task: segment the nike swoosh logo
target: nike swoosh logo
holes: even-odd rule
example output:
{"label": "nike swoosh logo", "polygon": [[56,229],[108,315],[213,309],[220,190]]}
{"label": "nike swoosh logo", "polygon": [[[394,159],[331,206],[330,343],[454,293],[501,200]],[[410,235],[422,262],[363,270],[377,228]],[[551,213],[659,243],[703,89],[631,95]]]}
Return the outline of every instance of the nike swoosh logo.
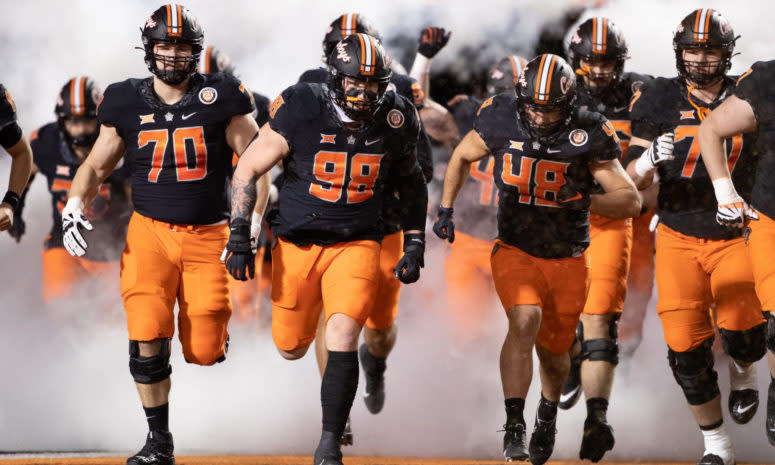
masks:
{"label": "nike swoosh logo", "polygon": [[577,195],[573,197],[566,200],[566,202],[569,202],[577,200],[582,198],[582,195],[579,193],[577,193]]}
{"label": "nike swoosh logo", "polygon": [[547,153],[557,153],[561,152],[561,150],[547,149]]}
{"label": "nike swoosh logo", "polygon": [[382,139],[380,138],[370,141],[365,141],[365,146],[369,146],[380,141]]}
{"label": "nike swoosh logo", "polygon": [[187,115],[183,115],[180,117],[184,120],[185,120],[196,114],[196,112],[193,112]]}
{"label": "nike swoosh logo", "polygon": [[561,394],[560,400],[560,404],[566,402],[572,398],[578,391],[581,388],[578,385],[575,389],[570,392],[566,394]]}
{"label": "nike swoosh logo", "polygon": [[739,408],[735,409],[736,414],[741,415],[743,414],[754,407],[757,404],[749,404],[748,406],[741,408]]}
{"label": "nike swoosh logo", "polygon": [[621,112],[627,109],[628,109],[629,106],[627,105],[620,107],[616,107],[612,110],[616,113]]}

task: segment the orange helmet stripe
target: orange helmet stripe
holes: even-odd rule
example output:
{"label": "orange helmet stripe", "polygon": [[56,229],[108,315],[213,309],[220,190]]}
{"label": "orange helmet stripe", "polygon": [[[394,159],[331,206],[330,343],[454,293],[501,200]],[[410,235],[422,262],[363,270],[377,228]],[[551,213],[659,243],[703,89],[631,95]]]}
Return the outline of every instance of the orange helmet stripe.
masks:
{"label": "orange helmet stripe", "polygon": [[366,76],[373,75],[375,72],[376,51],[374,42],[371,37],[363,33],[359,33],[358,36],[361,46],[361,69],[360,67],[361,74]]}
{"label": "orange helmet stripe", "polygon": [[203,73],[205,74],[209,74],[210,72],[210,65],[211,55],[213,48],[213,46],[208,46],[206,50],[205,56],[205,60],[203,62]]}
{"label": "orange helmet stripe", "polygon": [[[534,98],[534,102],[544,104],[548,102],[551,85],[551,81],[556,61],[556,55],[548,54],[542,55],[536,79],[536,88]],[[548,64],[546,61],[548,56],[550,60]]]}
{"label": "orange helmet stripe", "polygon": [[515,55],[511,55],[509,58],[512,68],[512,72],[515,84],[517,79],[521,73],[524,68],[525,64],[524,60],[521,56]]}
{"label": "orange helmet stripe", "polygon": [[607,49],[607,18],[597,17],[593,19],[592,49],[592,52],[598,54],[605,54]]}
{"label": "orange helmet stripe", "polygon": [[85,111],[85,88],[86,76],[80,76],[70,80],[69,84],[70,88],[70,97],[71,115],[82,115]]}
{"label": "orange helmet stripe", "polygon": [[167,22],[167,29],[168,36],[175,37],[180,37],[182,34],[182,7],[178,4],[174,5],[175,7],[174,12],[171,4],[166,4]]}
{"label": "orange helmet stripe", "polygon": [[694,35],[694,41],[700,43],[707,42],[709,35],[710,20],[713,10],[711,9],[698,9],[695,16]]}

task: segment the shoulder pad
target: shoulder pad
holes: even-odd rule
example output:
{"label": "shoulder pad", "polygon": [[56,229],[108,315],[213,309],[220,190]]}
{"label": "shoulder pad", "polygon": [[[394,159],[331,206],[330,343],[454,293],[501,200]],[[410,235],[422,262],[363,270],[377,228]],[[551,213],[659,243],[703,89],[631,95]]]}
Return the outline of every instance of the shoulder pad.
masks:
{"label": "shoulder pad", "polygon": [[298,82],[300,83],[304,82],[309,83],[317,83],[321,84],[327,82],[328,78],[328,70],[324,68],[316,68],[305,71],[299,78]]}

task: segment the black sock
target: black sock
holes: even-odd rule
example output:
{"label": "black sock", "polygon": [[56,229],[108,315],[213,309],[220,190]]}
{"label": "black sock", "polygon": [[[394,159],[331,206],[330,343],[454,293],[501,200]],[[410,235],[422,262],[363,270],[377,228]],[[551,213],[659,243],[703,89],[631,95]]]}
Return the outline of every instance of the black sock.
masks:
{"label": "black sock", "polygon": [[525,402],[525,399],[521,398],[509,398],[505,400],[505,405],[507,417],[507,426],[511,426],[515,425],[520,424],[524,426],[525,422],[523,414]]}
{"label": "black sock", "polygon": [[143,407],[149,427],[149,431],[156,432],[168,432],[169,430],[168,426],[169,412],[169,403],[164,404],[156,407],[151,407],[149,408]]}
{"label": "black sock", "polygon": [[587,418],[595,418],[599,421],[603,422],[607,422],[607,410],[609,402],[605,399],[600,397],[591,398],[586,401],[587,405]]}
{"label": "black sock", "polygon": [[328,350],[328,360],[321,384],[322,423],[324,431],[334,433],[337,438],[341,436],[345,428],[346,422],[349,415],[357,389],[359,373],[358,356],[356,351],[341,352]]}
{"label": "black sock", "polygon": [[543,421],[552,421],[556,418],[558,407],[558,402],[552,401],[547,400],[542,393],[539,403],[537,411],[537,418]]}
{"label": "black sock", "polygon": [[368,349],[363,352],[362,362],[364,371],[370,374],[379,374],[383,373],[386,369],[386,357],[377,357],[372,354]]}

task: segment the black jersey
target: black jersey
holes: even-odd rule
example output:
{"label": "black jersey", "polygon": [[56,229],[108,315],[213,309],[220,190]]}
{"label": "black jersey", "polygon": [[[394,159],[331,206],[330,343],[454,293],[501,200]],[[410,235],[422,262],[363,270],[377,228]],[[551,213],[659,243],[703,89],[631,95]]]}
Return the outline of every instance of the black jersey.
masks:
{"label": "black jersey", "polygon": [[212,224],[227,218],[226,177],[231,173],[232,149],[227,145],[225,131],[232,117],[252,113],[255,108],[250,91],[232,76],[221,73],[210,75],[195,74],[190,78],[190,89],[179,102],[171,105],[164,104],[154,93],[152,78],[132,79],[109,85],[98,108],[98,118],[102,124],[114,126],[126,145],[126,155],[132,159],[132,198],[135,210],[142,215],[162,221],[180,224]]}
{"label": "black jersey", "polygon": [[775,178],[775,61],[757,62],[738,79],[735,95],[749,103],[755,115],[758,127],[758,139],[754,151],[758,160],[755,176],[755,183],[752,189],[751,200],[752,206],[770,218],[775,218],[775,196],[772,189]]}
{"label": "black jersey", "polygon": [[265,96],[256,92],[252,92],[255,108],[253,115],[253,117],[260,128],[262,126],[269,120],[269,108],[270,100]]}
{"label": "black jersey", "polygon": [[9,91],[0,83],[0,130],[11,124],[16,122],[16,109],[14,101]]}
{"label": "black jersey", "polygon": [[[734,80],[727,76],[724,89],[716,101],[708,105],[694,98],[690,103],[687,88],[678,77],[670,78],[657,78],[644,84],[640,92],[634,94],[630,107],[633,136],[650,141],[667,132],[675,132],[674,159],[659,165],[658,172],[660,179],[657,212],[662,223],[674,230],[691,237],[718,239],[728,239],[741,235],[741,230],[719,225],[716,221],[717,204],[712,184],[700,154],[697,133],[701,121],[696,106],[704,112],[715,108],[734,91]],[[754,135],[738,135],[726,141],[726,148],[734,184],[744,199],[750,199],[755,163],[755,158],[752,150],[756,141]],[[627,164],[635,160],[627,159]]]}
{"label": "black jersey", "polygon": [[[419,130],[419,116],[410,102],[392,92],[386,92],[384,105],[371,122],[354,131],[342,124],[323,84],[299,83],[287,89],[272,103],[269,125],[289,142],[290,154],[283,160],[284,176],[279,195],[279,207],[271,221],[273,232],[297,244],[327,244],[357,240],[380,240],[385,232],[380,218],[386,182],[404,194],[402,187],[406,182],[415,182],[418,175],[421,185],[411,194],[402,195],[400,204],[404,229],[424,229],[427,195],[416,157],[416,147]],[[413,213],[407,216],[407,208]]]}
{"label": "black jersey", "polygon": [[[87,218],[96,228],[91,231],[82,231],[89,245],[84,258],[94,261],[110,261],[119,259],[124,244],[131,205],[126,195],[125,184],[129,177],[129,171],[123,160],[117,168],[99,187],[94,199],[84,212]],[[46,179],[48,190],[51,196],[53,224],[44,246],[47,250],[53,248],[62,248],[63,231],[61,213],[67,202],[72,181],[81,163],[68,145],[57,124],[52,122],[33,132],[30,137],[34,161],[39,171]]]}
{"label": "black jersey", "polygon": [[581,189],[592,190],[593,179],[588,164],[620,158],[619,140],[610,122],[598,113],[579,110],[574,113],[569,126],[551,145],[545,146],[533,141],[523,128],[518,116],[516,95],[504,92],[483,102],[473,127],[484,141],[494,157],[494,180],[499,190],[498,223],[498,238],[534,256],[544,258],[562,258],[580,255],[589,245],[589,212],[566,209],[556,203],[556,194],[568,178]]}

